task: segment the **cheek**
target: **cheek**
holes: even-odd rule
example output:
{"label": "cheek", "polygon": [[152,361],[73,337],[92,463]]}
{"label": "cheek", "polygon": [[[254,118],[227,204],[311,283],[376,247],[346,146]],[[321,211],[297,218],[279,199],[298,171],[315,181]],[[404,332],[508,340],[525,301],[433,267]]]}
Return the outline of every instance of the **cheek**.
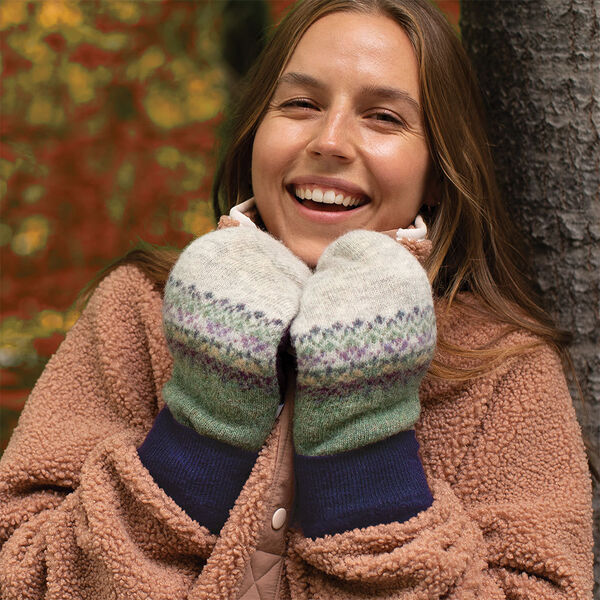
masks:
{"label": "cheek", "polygon": [[267,117],[257,129],[252,150],[251,176],[253,193],[257,208],[265,225],[270,233],[277,237],[281,237],[281,208],[277,200],[280,195],[281,177],[281,155],[276,145],[278,136],[274,136],[274,128]]}
{"label": "cheek", "polygon": [[386,153],[384,148],[378,154],[374,163],[374,167],[377,171],[381,181],[391,186],[404,185],[413,185],[419,181],[425,179],[428,171],[429,163],[429,156],[426,148],[421,144],[403,144],[398,147],[389,148]]}
{"label": "cheek", "polygon": [[257,130],[253,144],[252,155],[252,166],[251,171],[253,190],[258,203],[261,199],[256,196],[260,194],[261,190],[267,190],[272,194],[275,187],[279,190],[286,167],[293,152],[288,141],[290,137],[286,132],[282,133],[281,124],[267,115]]}
{"label": "cheek", "polygon": [[267,149],[269,145],[268,140],[268,133],[262,125],[258,129],[254,140],[252,149],[251,172],[252,185],[255,195],[260,188],[262,182],[264,182],[269,165]]}

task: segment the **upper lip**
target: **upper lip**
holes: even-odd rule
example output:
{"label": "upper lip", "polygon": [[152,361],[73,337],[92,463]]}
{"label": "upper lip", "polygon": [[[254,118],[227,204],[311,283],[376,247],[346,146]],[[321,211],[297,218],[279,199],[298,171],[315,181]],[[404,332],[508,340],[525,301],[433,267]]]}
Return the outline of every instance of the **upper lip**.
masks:
{"label": "upper lip", "polygon": [[333,189],[344,193],[348,196],[364,196],[368,198],[368,194],[360,187],[355,184],[339,178],[309,175],[295,177],[288,182],[288,186],[294,186],[311,185],[325,189]]}

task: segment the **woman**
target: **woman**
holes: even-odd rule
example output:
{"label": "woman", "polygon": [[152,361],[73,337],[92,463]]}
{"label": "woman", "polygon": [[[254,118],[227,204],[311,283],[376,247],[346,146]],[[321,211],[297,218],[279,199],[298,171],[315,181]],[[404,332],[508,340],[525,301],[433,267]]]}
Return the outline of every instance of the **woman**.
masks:
{"label": "woman", "polygon": [[306,0],[285,18],[261,57],[240,100],[231,143],[215,182],[215,201],[241,205],[215,231],[193,242],[177,260],[135,255],[105,278],[35,388],[1,464],[0,579],[3,598],[591,598],[591,485],[580,436],[557,353],[563,339],[532,299],[514,253],[509,225],[498,198],[475,85],[461,46],[441,16],[425,0]]}

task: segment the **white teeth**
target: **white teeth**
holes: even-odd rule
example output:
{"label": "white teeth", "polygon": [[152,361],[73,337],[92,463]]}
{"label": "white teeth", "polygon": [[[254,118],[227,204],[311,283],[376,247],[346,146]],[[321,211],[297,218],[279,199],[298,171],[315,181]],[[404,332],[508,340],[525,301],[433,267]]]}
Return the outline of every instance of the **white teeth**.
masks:
{"label": "white teeth", "polygon": [[294,192],[299,199],[309,199],[315,202],[330,204],[335,204],[353,207],[360,204],[361,198],[359,197],[345,196],[332,190],[328,190],[324,191],[318,188],[307,188],[295,187]]}
{"label": "white teeth", "polygon": [[335,203],[335,201],[336,193],[330,190],[326,191],[323,195],[323,202],[326,203],[331,204]]}

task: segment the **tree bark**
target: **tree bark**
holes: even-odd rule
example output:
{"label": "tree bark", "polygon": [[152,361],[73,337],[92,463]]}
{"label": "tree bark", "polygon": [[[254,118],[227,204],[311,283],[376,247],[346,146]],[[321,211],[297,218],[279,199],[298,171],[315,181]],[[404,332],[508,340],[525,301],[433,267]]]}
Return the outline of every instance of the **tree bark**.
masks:
{"label": "tree bark", "polygon": [[[580,401],[576,386],[572,385],[572,394],[584,435],[597,457],[600,447],[600,141],[600,0],[463,0],[461,7],[461,29],[465,46],[473,62],[488,108],[489,130],[495,156],[499,181],[510,211],[525,238],[538,284],[549,309],[560,325],[573,333],[572,356],[584,400]],[[600,584],[600,486],[596,483],[594,491],[596,546],[595,577],[598,591]]]}

